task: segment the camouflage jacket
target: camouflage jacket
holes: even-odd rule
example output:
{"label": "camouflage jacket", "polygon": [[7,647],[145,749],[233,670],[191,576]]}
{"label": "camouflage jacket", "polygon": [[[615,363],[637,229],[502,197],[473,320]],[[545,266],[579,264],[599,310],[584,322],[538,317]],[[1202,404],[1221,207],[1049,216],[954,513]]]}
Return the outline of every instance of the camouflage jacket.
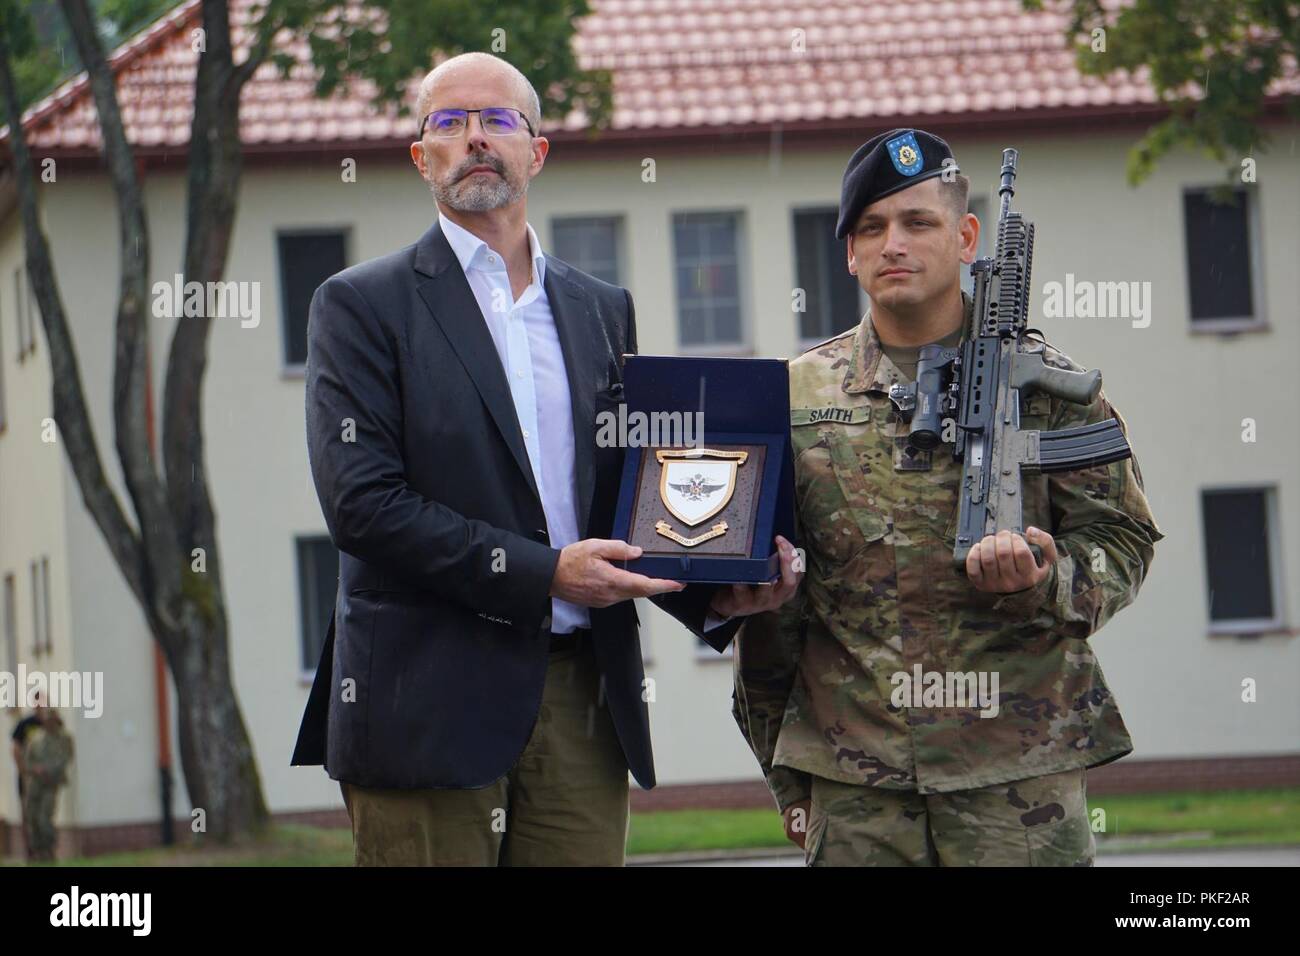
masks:
{"label": "camouflage jacket", "polygon": [[74,747],[70,736],[61,724],[54,726],[44,725],[33,730],[24,744],[24,762],[26,770],[27,785],[35,787],[57,787],[67,783],[67,769],[73,758]]}
{"label": "camouflage jacket", "polygon": [[[1071,473],[1024,476],[1024,520],[1054,534],[1059,555],[1051,574],[1035,588],[1002,596],[976,590],[952,561],[961,466],[947,444],[928,452],[913,448],[887,394],[891,383],[906,380],[882,350],[868,314],[858,328],[814,347],[790,364],[791,424],[799,534],[808,561],[800,591],[783,609],[749,618],[736,637],[734,716],[759,761],[780,808],[810,795],[810,774],[844,782],[927,793],[971,789],[1108,762],[1132,751],[1131,740],[1087,638],[1135,597],[1161,535],[1149,510],[1136,459]],[[894,699],[900,673],[915,675],[921,673],[984,675],[998,707],[942,706],[960,698]],[[1126,425],[1102,394],[1089,406],[1072,405],[1042,393],[1022,394],[1022,428],[1067,428],[1113,417]],[[1078,367],[1048,345],[1044,361],[1077,371]]]}

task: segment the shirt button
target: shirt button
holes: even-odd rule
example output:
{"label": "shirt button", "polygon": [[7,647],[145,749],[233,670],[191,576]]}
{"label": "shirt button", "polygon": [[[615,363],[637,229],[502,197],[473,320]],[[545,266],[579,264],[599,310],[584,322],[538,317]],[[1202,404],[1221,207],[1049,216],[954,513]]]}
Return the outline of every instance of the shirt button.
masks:
{"label": "shirt button", "polygon": [[524,374],[522,370],[517,370],[516,374],[518,378],[523,378]]}
{"label": "shirt button", "polygon": [[497,260],[495,256],[494,255],[490,255],[487,257],[489,262],[495,264]]}
{"label": "shirt button", "polygon": [[525,428],[522,432],[524,438],[528,438],[529,437],[529,433]]}

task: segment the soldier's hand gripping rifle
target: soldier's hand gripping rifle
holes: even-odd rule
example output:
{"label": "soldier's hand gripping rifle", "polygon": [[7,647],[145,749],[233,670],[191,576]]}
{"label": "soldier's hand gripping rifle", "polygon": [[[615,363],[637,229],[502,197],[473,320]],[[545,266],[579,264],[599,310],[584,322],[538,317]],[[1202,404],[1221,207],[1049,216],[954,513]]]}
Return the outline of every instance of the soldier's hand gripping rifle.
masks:
{"label": "soldier's hand gripping rifle", "polygon": [[910,424],[909,436],[916,446],[930,450],[940,443],[946,417],[955,421],[953,456],[964,461],[953,562],[963,568],[970,549],[986,536],[1005,529],[1022,535],[1022,473],[1072,471],[1126,459],[1133,453],[1116,420],[1056,431],[1020,430],[1020,390],[1035,389],[1076,404],[1091,404],[1101,389],[1101,371],[1073,372],[1044,364],[1042,339],[1028,337],[1027,318],[1034,226],[1009,209],[1016,175],[1017,149],[1003,149],[999,194],[1000,204],[995,257],[979,259],[971,266],[974,283],[972,325],[959,348],[947,349],[931,344],[919,349],[916,379],[912,384],[891,386],[890,397]]}

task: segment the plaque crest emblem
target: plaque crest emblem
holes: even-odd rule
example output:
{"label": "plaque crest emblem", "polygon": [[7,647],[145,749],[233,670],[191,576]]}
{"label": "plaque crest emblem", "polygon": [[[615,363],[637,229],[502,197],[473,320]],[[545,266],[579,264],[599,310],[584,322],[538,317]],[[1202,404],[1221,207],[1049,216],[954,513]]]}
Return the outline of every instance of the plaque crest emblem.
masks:
{"label": "plaque crest emblem", "polygon": [[719,513],[729,503],[736,489],[738,468],[746,462],[748,451],[719,451],[706,449],[656,450],[656,459],[661,464],[660,497],[670,514],[690,528],[698,525]]}

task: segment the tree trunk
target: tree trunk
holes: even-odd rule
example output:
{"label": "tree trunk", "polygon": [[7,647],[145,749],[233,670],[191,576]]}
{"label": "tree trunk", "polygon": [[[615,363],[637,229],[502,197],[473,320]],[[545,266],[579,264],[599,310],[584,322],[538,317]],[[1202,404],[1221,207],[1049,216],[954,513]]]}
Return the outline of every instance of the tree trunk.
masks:
{"label": "tree trunk", "polygon": [[[164,654],[177,688],[178,735],[185,781],[195,810],[202,810],[202,832],[219,841],[262,830],[270,820],[251,743],[234,691],[215,522],[203,453],[201,400],[210,318],[179,318],[173,339],[163,403],[166,482],[149,439],[146,412],[151,384],[147,376],[149,237],[138,170],[123,126],[113,77],[87,0],[60,0],[88,79],[102,131],[104,156],[117,206],[121,272],[114,352],[113,417],[115,445],[133,512],[132,523],[106,479],[88,414],[73,342],[45,234],[40,225],[35,172],[20,121],[10,123],[16,185],[23,219],[27,268],[50,348],[55,419],[82,496]],[[196,118],[189,190],[186,280],[205,282],[222,278],[234,219],[240,169],[238,111],[239,91],[258,64],[254,59],[233,68],[226,0],[204,0],[203,15],[210,42],[196,81]],[[10,117],[21,117],[6,37],[0,34],[0,90]],[[191,571],[192,551],[203,549],[203,571]],[[255,50],[263,58],[269,49],[269,39]]]}
{"label": "tree trunk", "polygon": [[212,617],[188,608],[183,632],[163,639],[177,648],[168,658],[177,693],[178,736],[182,768],[193,811],[191,825],[193,831],[223,843],[241,835],[255,835],[264,831],[270,821],[256,760],[230,676],[225,614]]}

